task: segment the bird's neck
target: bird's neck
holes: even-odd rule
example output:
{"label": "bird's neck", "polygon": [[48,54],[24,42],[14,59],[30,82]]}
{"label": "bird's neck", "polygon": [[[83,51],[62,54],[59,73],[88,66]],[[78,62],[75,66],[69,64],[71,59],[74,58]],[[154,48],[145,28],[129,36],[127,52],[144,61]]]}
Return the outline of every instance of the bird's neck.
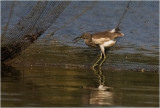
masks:
{"label": "bird's neck", "polygon": [[90,38],[84,39],[85,44],[86,44],[91,47],[97,47],[97,46],[94,42],[93,44],[92,37],[93,36],[88,37]]}
{"label": "bird's neck", "polygon": [[92,36],[91,35],[89,36],[85,39],[83,40],[86,42],[92,42]]}

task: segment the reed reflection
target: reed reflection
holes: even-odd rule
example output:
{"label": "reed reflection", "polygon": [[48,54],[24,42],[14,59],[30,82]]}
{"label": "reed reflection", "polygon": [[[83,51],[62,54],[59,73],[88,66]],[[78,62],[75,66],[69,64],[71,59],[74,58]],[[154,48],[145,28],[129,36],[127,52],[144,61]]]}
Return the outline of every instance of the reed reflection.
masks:
{"label": "reed reflection", "polygon": [[15,68],[11,66],[7,65],[3,63],[1,65],[1,82],[10,82],[18,80],[22,79],[21,78],[23,73],[21,72]]}

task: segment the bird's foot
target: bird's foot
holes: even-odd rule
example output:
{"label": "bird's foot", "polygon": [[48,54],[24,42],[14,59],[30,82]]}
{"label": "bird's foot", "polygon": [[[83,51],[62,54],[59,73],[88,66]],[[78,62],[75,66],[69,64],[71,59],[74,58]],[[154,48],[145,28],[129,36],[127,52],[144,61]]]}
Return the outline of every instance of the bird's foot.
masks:
{"label": "bird's foot", "polygon": [[99,65],[96,63],[91,67],[93,68]]}
{"label": "bird's foot", "polygon": [[90,68],[93,70],[95,70],[95,67],[99,64],[95,64]]}
{"label": "bird's foot", "polygon": [[94,68],[92,65],[91,69],[95,72],[96,72],[95,66]]}

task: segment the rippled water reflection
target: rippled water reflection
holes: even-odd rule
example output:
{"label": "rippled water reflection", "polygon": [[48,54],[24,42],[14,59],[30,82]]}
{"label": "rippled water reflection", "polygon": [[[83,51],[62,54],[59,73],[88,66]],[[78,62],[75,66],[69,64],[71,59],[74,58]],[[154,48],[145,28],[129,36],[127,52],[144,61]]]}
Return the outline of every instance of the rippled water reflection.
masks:
{"label": "rippled water reflection", "polygon": [[10,71],[10,73],[4,74],[2,78],[2,106],[147,106],[158,106],[159,101],[158,86],[158,73],[150,71],[150,72],[133,71],[129,70],[128,71],[120,70],[109,70],[111,69],[99,71],[94,71],[90,69],[71,69],[61,68],[49,66],[34,66],[32,67],[19,67],[20,70],[16,70]]}

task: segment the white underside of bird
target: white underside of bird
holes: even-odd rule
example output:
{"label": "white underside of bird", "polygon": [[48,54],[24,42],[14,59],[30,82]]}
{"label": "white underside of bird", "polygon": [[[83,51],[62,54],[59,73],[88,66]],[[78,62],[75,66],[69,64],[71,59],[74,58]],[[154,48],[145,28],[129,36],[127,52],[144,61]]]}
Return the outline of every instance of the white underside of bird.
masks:
{"label": "white underside of bird", "polygon": [[108,40],[110,41],[105,42],[102,44],[100,44],[104,47],[110,47],[114,45],[115,45],[116,41],[112,40]]}
{"label": "white underside of bird", "polygon": [[92,38],[92,41],[95,43],[100,45],[101,46],[106,47],[110,47],[114,45],[115,45],[116,41],[114,40],[109,40],[105,38],[96,39]]}

